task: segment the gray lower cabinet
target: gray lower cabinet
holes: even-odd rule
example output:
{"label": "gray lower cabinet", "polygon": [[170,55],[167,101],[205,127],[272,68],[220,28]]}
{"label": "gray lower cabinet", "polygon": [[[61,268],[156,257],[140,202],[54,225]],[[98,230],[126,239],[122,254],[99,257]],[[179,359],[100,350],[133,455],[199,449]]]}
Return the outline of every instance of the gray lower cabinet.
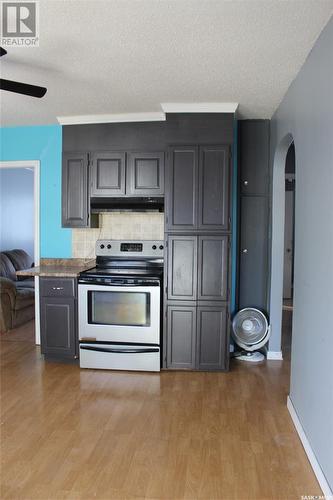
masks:
{"label": "gray lower cabinet", "polygon": [[167,311],[167,367],[177,369],[195,369],[196,338],[196,307],[183,306],[179,305],[177,306],[169,305]]}
{"label": "gray lower cabinet", "polygon": [[229,238],[226,234],[217,236],[213,235],[209,236],[198,236],[198,290],[197,299],[203,301],[228,301],[228,294],[229,245]]}
{"label": "gray lower cabinet", "polygon": [[229,354],[227,341],[228,337],[227,332],[227,308],[222,306],[198,306],[197,311],[197,338],[196,342],[197,348],[197,358],[196,365],[199,370],[226,370],[228,367]]}
{"label": "gray lower cabinet", "polygon": [[126,187],[125,166],[125,152],[95,152],[91,154],[92,171],[91,169],[91,196],[96,197],[100,196],[104,197],[111,196],[121,196],[125,194]]}
{"label": "gray lower cabinet", "polygon": [[77,320],[76,279],[68,278],[57,279],[53,278],[40,278],[40,314],[41,336],[41,351],[46,357],[67,360],[78,358],[78,349]]}
{"label": "gray lower cabinet", "polygon": [[153,197],[158,196],[162,196],[164,193],[164,152],[129,152],[127,156],[126,183],[126,194],[130,196],[149,196]]}

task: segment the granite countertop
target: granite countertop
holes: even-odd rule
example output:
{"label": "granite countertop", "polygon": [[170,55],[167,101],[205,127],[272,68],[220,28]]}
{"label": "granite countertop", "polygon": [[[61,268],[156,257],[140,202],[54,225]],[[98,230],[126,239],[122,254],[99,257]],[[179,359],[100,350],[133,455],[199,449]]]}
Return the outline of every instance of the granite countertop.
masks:
{"label": "granite countertop", "polygon": [[85,270],[95,267],[95,259],[84,259],[75,258],[71,259],[40,259],[40,265],[29,269],[21,270],[16,272],[17,276],[31,276],[54,277],[77,277],[79,273]]}

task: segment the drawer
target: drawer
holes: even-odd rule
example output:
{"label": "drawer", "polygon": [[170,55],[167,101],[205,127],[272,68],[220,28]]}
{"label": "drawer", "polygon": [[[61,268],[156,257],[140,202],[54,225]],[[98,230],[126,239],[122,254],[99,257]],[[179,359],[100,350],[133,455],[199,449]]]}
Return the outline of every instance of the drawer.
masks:
{"label": "drawer", "polygon": [[76,297],[76,278],[40,278],[40,295],[43,297]]}

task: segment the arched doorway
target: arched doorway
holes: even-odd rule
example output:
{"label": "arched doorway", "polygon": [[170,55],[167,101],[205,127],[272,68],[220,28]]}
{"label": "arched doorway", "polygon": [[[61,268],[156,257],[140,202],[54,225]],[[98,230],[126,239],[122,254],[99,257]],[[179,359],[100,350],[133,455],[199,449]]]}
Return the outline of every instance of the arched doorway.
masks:
{"label": "arched doorway", "polygon": [[292,147],[295,154],[295,147],[293,138],[291,134],[287,134],[282,140],[278,146],[274,157],[273,170],[272,203],[272,224],[271,247],[271,276],[270,299],[270,313],[271,335],[269,346],[269,352],[275,355],[270,357],[276,359],[282,359],[282,350],[281,346],[282,328],[283,298],[286,293],[286,272],[292,274],[293,262],[289,263],[292,269],[287,269],[285,256],[288,248],[291,248],[285,245],[285,224],[286,200],[290,202],[286,196],[286,162],[288,153]]}

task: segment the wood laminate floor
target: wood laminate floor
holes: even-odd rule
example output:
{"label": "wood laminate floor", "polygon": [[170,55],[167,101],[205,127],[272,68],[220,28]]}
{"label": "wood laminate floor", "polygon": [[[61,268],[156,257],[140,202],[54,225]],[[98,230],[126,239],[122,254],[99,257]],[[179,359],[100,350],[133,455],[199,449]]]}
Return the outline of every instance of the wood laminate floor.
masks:
{"label": "wood laminate floor", "polygon": [[28,342],[1,340],[1,377],[2,499],[131,499],[141,498],[160,499],[299,499],[304,495],[320,495],[321,491],[310,466],[286,408],[286,400],[289,388],[289,363],[274,361],[254,366],[233,360],[230,373],[166,372],[159,374],[81,370],[76,366],[44,363],[38,347]]}

